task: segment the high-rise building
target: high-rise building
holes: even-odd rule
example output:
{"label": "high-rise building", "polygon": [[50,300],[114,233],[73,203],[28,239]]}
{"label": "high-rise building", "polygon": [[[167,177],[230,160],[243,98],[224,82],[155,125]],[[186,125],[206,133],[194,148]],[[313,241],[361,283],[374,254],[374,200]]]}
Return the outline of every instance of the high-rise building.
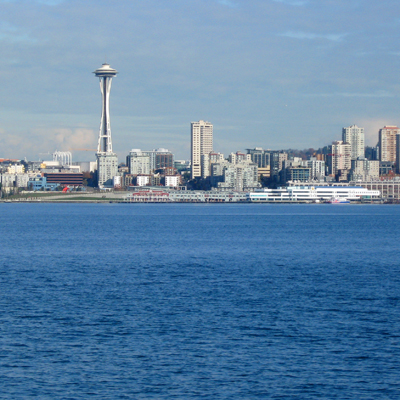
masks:
{"label": "high-rise building", "polygon": [[98,185],[100,188],[113,185],[113,177],[117,175],[118,171],[118,160],[117,156],[112,149],[111,130],[110,121],[109,102],[112,78],[116,76],[118,72],[114,69],[111,68],[109,64],[104,63],[100,68],[94,71],[95,76],[100,78],[100,88],[102,96],[102,111],[99,134],[97,153],[96,152],[97,162]]}
{"label": "high-rise building", "polygon": [[209,153],[213,151],[213,126],[211,123],[200,120],[201,121],[191,123],[191,178],[202,177],[202,156]]}
{"label": "high-rise building", "polygon": [[361,128],[356,125],[353,125],[349,127],[344,127],[342,130],[342,142],[351,144],[351,159],[354,160],[360,157],[363,158],[365,157],[365,145],[364,132],[364,128]]}
{"label": "high-rise building", "polygon": [[331,174],[336,175],[343,171],[350,170],[351,166],[351,145],[342,141],[336,141],[332,143],[331,150]]}
{"label": "high-rise building", "polygon": [[397,135],[400,134],[400,129],[396,126],[386,126],[379,130],[379,161],[386,161],[396,163],[396,151]]}

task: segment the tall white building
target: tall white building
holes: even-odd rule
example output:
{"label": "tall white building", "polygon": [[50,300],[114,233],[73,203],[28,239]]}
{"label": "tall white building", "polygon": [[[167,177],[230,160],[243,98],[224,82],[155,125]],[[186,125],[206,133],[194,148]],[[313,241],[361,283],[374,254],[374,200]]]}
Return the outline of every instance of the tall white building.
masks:
{"label": "tall white building", "polygon": [[210,153],[213,149],[213,126],[211,123],[201,120],[200,121],[191,123],[191,178],[202,177],[202,156]]}
{"label": "tall white building", "polygon": [[342,130],[342,139],[344,143],[349,143],[351,146],[351,159],[354,160],[360,157],[363,158],[365,157],[365,141],[364,128],[361,128],[356,125],[353,125],[349,127],[344,127]]}

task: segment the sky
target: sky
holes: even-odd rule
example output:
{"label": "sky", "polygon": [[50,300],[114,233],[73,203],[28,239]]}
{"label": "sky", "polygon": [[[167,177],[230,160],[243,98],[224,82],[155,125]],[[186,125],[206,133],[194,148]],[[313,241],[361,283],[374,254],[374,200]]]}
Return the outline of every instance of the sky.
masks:
{"label": "sky", "polygon": [[113,2],[101,0],[0,0],[0,44],[2,84],[0,90],[0,158],[49,159],[54,151],[72,151],[74,161],[94,160],[101,114],[101,98],[98,80],[92,72],[106,62],[119,72],[112,82],[110,106],[113,149],[123,162],[131,148],[150,150],[162,147],[171,150],[177,159],[190,159],[190,122],[203,119],[214,124],[214,150],[226,154],[256,147],[273,150],[319,148],[341,138],[341,128],[355,124],[365,128],[366,145],[376,145],[379,129],[386,125],[399,125],[400,17],[400,2],[395,0],[120,0]]}

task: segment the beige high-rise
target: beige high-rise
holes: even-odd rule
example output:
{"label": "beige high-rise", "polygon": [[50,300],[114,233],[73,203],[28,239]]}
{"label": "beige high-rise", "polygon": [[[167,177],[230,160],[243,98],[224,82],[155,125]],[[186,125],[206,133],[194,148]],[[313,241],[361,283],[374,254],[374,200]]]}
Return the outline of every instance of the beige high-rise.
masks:
{"label": "beige high-rise", "polygon": [[332,174],[336,175],[342,170],[350,170],[351,166],[351,145],[342,141],[334,141],[331,146],[332,158]]}
{"label": "beige high-rise", "polygon": [[344,143],[349,143],[351,146],[351,159],[355,160],[359,158],[364,158],[365,156],[364,132],[364,128],[361,128],[356,125],[353,125],[349,127],[344,127],[342,130],[342,139]]}
{"label": "beige high-rise", "polygon": [[395,163],[396,161],[396,151],[397,135],[400,134],[400,129],[396,126],[386,126],[379,130],[379,157],[380,161],[389,161]]}
{"label": "beige high-rise", "polygon": [[202,177],[202,156],[210,153],[213,149],[213,126],[211,123],[201,120],[200,121],[191,123],[191,178]]}

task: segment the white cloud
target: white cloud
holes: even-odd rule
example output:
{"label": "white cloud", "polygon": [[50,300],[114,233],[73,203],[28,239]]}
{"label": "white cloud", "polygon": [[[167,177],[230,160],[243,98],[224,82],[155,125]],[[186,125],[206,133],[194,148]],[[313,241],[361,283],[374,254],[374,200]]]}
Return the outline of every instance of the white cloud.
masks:
{"label": "white cloud", "polygon": [[70,129],[66,128],[43,129],[35,128],[29,135],[29,141],[22,135],[18,135],[9,133],[4,129],[0,129],[0,133],[2,137],[2,156],[22,159],[26,156],[31,159],[36,159],[40,158],[40,154],[47,152],[53,153],[55,150],[66,151],[81,149],[95,149],[97,146],[97,134],[93,129],[83,128]]}

